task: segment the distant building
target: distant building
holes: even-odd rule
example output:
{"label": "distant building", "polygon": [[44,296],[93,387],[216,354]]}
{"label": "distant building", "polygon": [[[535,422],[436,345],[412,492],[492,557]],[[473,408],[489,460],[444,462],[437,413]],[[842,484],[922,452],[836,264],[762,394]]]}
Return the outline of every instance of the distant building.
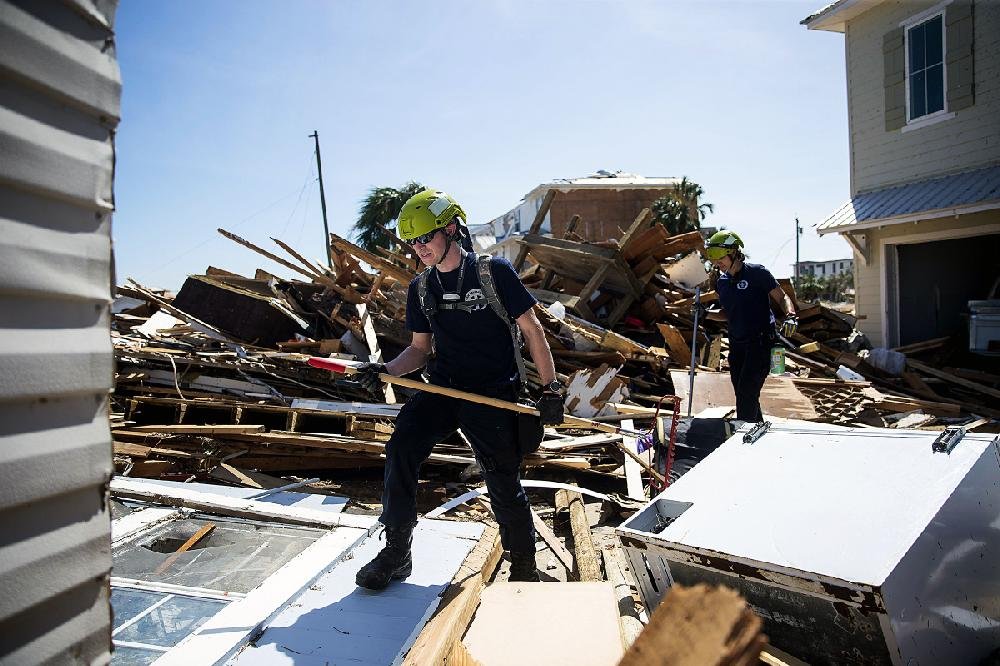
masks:
{"label": "distant building", "polygon": [[[853,272],[853,258],[821,261],[800,261],[797,265],[798,270],[792,274],[800,276],[811,275],[817,277],[826,277]],[[796,265],[792,265],[794,270]]]}
{"label": "distant building", "polygon": [[673,192],[682,178],[662,177],[648,177],[620,172],[609,172],[603,170],[589,176],[573,179],[560,179],[540,184],[525,195],[519,204],[506,213],[485,224],[472,226],[471,230],[479,245],[486,246],[485,240],[492,236],[496,244],[489,249],[493,254],[510,257],[517,254],[517,244],[514,239],[527,233],[547,193],[554,189],[558,191],[538,231],[561,239],[573,215],[581,215],[581,220],[575,230],[576,234],[589,241],[601,241],[619,237],[644,208],[650,207],[655,200]]}

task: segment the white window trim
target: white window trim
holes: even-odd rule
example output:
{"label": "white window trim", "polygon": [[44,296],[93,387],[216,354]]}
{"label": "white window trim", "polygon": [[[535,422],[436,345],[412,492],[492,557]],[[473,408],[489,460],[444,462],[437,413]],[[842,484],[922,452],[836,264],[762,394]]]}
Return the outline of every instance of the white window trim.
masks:
{"label": "white window trim", "polygon": [[[117,529],[116,545],[147,531],[167,520],[178,518],[193,509],[203,512],[254,520],[306,526],[320,526],[332,529],[273,573],[259,585],[241,598],[237,598],[156,660],[159,665],[176,664],[180,666],[207,663],[215,664],[224,662],[245,646],[254,634],[292,599],[303,591],[327,570],[347,557],[352,549],[374,532],[378,524],[375,516],[347,514],[227,497],[180,487],[151,487],[141,481],[115,477],[110,484],[113,496],[181,507],[181,510],[158,507],[130,514],[114,522],[128,521]],[[179,587],[176,593],[188,596],[200,596],[201,589]],[[143,582],[118,578],[117,583],[138,588]],[[144,644],[117,642],[121,646],[144,647]],[[137,514],[150,513],[142,519]]]}
{"label": "white window trim", "polygon": [[[903,29],[904,39],[904,62],[905,108],[906,124],[901,128],[901,132],[911,131],[952,118],[955,114],[948,110],[947,94],[948,86],[948,77],[946,57],[947,51],[947,37],[945,9],[954,0],[947,0],[899,23]],[[942,110],[913,119],[909,116],[911,107],[910,101],[909,36],[910,29],[939,15],[942,19],[942,66],[943,106]]]}

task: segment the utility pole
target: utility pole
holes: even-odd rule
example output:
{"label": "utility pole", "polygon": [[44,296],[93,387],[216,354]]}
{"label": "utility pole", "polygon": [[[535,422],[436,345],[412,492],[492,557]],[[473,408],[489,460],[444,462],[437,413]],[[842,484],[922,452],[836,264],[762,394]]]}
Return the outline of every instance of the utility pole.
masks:
{"label": "utility pole", "polygon": [[314,129],[314,133],[308,136],[315,139],[315,152],[317,164],[320,195],[324,229],[324,244],[328,261],[328,268],[333,269],[332,255],[330,245],[330,235],[328,226],[327,213],[323,180],[322,173],[320,145],[319,142],[318,131]]}
{"label": "utility pole", "polygon": [[802,233],[802,228],[801,230],[799,220],[796,216],[795,221],[795,234],[796,248],[794,272],[794,284],[797,290],[799,281],[799,264],[800,260],[799,253],[799,237]]}

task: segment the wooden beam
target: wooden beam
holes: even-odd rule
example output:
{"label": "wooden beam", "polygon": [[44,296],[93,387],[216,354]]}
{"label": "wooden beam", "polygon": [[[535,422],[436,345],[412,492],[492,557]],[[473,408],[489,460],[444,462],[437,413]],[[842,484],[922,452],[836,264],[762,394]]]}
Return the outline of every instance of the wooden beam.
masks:
{"label": "wooden beam", "polygon": [[675,584],[654,611],[645,629],[625,653],[618,666],[646,666],[650,664],[659,664],[719,666],[751,666],[759,663],[759,656],[768,641],[762,632],[763,622],[748,606],[745,600],[734,590],[720,586],[712,588],[703,584],[688,588]]}
{"label": "wooden beam", "polygon": [[[557,191],[554,189],[549,189],[542,201],[533,221],[528,231],[528,235],[537,234],[541,227],[545,217],[548,213]],[[527,256],[529,249],[527,245],[521,245],[516,258],[513,264],[514,270],[519,272]]]}
{"label": "wooden beam", "polygon": [[853,233],[841,233],[842,238],[851,246],[860,257],[864,265],[868,266],[870,262],[870,235],[866,232],[861,234],[861,241]]}
{"label": "wooden beam", "polygon": [[993,397],[1000,398],[1000,391],[979,383],[968,380],[937,369],[918,361],[911,359],[907,359],[906,363],[914,369],[924,373],[944,380],[949,382]]}
{"label": "wooden beam", "polygon": [[537,514],[534,509],[531,509],[532,518],[536,533],[540,536],[560,562],[564,565],[570,575],[574,570],[574,560],[573,556],[563,545],[552,531]]}
{"label": "wooden beam", "polygon": [[604,577],[602,573],[601,561],[594,545],[582,495],[578,492],[567,492],[571,526],[574,542],[574,549],[577,565],[578,579],[583,582],[592,581],[603,581]]}
{"label": "wooden beam", "polygon": [[186,541],[172,554],[166,559],[155,569],[154,574],[158,575],[163,573],[172,566],[182,553],[186,552],[214,530],[216,526],[214,523],[209,522],[202,527]]}
{"label": "wooden beam", "polygon": [[482,586],[493,574],[502,554],[499,530],[489,525],[478,543],[466,559],[444,594],[437,610],[418,635],[403,661],[404,666],[424,666],[430,664],[444,664],[456,642],[460,642],[478,605]]}

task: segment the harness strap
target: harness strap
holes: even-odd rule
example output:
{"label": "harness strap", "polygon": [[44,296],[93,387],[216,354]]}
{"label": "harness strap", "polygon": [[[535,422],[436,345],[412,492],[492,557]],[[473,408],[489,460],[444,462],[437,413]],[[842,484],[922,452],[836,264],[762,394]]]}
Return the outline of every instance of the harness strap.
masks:
{"label": "harness strap", "polygon": [[521,352],[521,331],[510,317],[497,294],[493,277],[491,262],[492,257],[488,254],[479,254],[477,258],[477,266],[481,285],[487,300],[500,319],[508,325],[511,334],[513,347],[521,385],[521,392],[527,392],[527,381],[525,364]]}
{"label": "harness strap", "polygon": [[[479,254],[477,258],[477,269],[485,299],[497,315],[509,328],[522,391],[527,392],[527,382],[526,369],[521,351],[522,338],[520,330],[510,317],[497,294],[491,266],[491,254]],[[428,288],[428,279],[432,268],[428,267],[418,275],[418,295],[422,310],[429,322],[439,310],[461,309],[470,312],[481,306],[482,298],[460,303],[438,303]]]}

